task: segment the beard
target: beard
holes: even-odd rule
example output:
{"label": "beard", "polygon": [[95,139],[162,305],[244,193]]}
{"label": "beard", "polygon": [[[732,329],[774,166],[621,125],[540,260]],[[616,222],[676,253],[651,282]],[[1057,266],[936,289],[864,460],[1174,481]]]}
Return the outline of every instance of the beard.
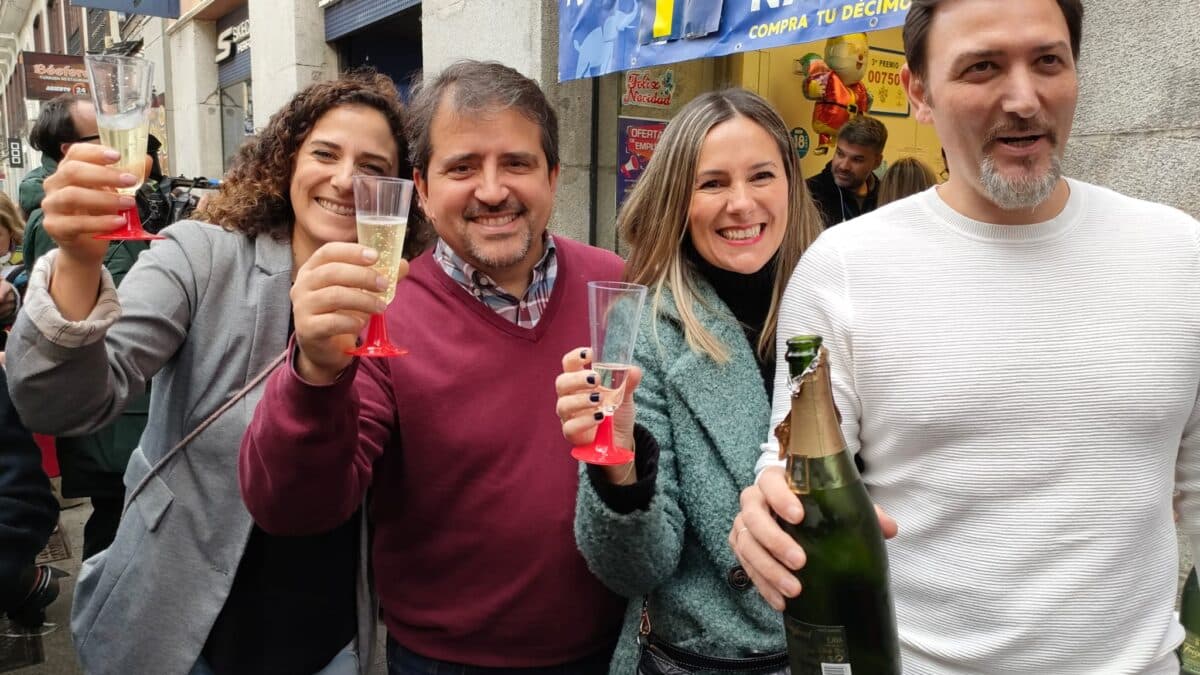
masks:
{"label": "beard", "polygon": [[[464,228],[464,242],[468,256],[474,260],[477,266],[489,269],[504,269],[521,263],[528,255],[533,243],[533,232],[526,221],[526,227],[515,235],[516,240],[505,238],[499,241],[488,241],[485,237],[473,235],[469,228]],[[514,214],[520,218],[529,215],[526,207],[514,197],[511,196],[499,205],[487,205],[475,202],[464,211],[464,221],[493,214],[505,213]]]}
{"label": "beard", "polygon": [[980,163],[980,182],[990,200],[1004,210],[1032,209],[1049,198],[1061,177],[1061,161],[1056,152],[1059,146],[1051,119],[1040,115],[1032,119],[1007,119],[996,124],[987,133],[988,145],[999,143],[1001,137],[1028,134],[1043,134],[1051,146],[1050,165],[1044,173],[1032,174],[1037,158],[1027,158],[1020,167],[1024,170],[1018,177],[1007,177],[997,169],[993,155],[987,152]]}
{"label": "beard", "polygon": [[[1039,174],[1030,173],[1015,177],[1007,177],[997,170],[993,157],[989,154],[984,156],[981,162],[979,179],[989,199],[999,207],[1006,210],[1031,209],[1041,204],[1051,196],[1062,174],[1061,161],[1057,155],[1050,155],[1050,165],[1046,171]],[[1024,168],[1030,168],[1035,160],[1031,159]]]}
{"label": "beard", "polygon": [[476,266],[488,269],[504,269],[523,262],[528,255],[533,243],[533,235],[528,227],[518,234],[519,239],[515,242],[507,241],[493,243],[481,241],[467,233],[465,241],[468,256],[476,262]]}

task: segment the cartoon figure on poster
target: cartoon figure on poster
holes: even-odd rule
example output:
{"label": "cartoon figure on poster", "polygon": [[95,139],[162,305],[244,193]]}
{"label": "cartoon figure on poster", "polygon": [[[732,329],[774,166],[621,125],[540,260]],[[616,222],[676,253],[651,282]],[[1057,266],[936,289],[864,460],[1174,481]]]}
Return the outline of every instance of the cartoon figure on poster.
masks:
{"label": "cartoon figure on poster", "polygon": [[805,97],[816,102],[813,110],[812,125],[818,136],[818,142],[813,155],[826,155],[836,143],[837,133],[853,117],[868,113],[872,100],[863,82],[867,70],[868,40],[866,33],[855,33],[827,40],[823,58],[815,53],[807,54],[800,62],[800,74],[804,76],[803,91]]}

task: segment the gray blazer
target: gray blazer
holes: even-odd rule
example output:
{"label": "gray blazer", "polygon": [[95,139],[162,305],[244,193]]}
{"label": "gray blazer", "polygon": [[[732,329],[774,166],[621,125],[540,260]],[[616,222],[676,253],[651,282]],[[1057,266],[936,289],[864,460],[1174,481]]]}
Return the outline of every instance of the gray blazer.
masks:
{"label": "gray blazer", "polygon": [[[291,245],[263,235],[253,239],[206,224],[186,220],[162,231],[167,238],[143,253],[118,290],[122,314],[100,342],[72,349],[49,341],[23,311],[8,341],[9,387],[21,416],[31,429],[51,434],[80,435],[107,426],[154,378],[148,422],[139,448],[133,452],[124,480],[127,490],[137,484],[160,457],[273,360],[286,347],[290,315]],[[96,675],[137,673],[186,674],[192,668],[227,597],[253,523],[241,499],[236,475],[239,444],[263,391],[264,381],[195,439],[131,500],[111,548],[85,561],[76,588],[70,626],[84,671]],[[363,534],[358,592],[360,664],[366,673],[375,623],[367,576],[367,537]]]}

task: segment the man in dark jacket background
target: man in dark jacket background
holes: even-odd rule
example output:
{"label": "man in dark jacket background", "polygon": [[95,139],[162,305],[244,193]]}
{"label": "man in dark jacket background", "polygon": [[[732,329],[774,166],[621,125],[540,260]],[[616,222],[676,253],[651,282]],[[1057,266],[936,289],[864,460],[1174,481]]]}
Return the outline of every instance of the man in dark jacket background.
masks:
{"label": "man in dark jacket background", "polygon": [[50,483],[41,466],[41,453],[30,433],[21,422],[10,400],[4,371],[0,368],[0,611],[7,612],[15,622],[28,628],[36,628],[44,620],[44,608],[58,596],[58,584],[47,567],[33,565],[37,554],[45,546],[58,518],[58,503],[51,490]]}
{"label": "man in dark jacket background", "polygon": [[[78,437],[59,437],[55,440],[62,477],[62,496],[68,498],[88,497],[94,510],[84,527],[83,559],[86,559],[107,548],[115,536],[124,502],[123,475],[131,453],[138,443],[146,423],[149,393],[131,403],[112,425],[94,433]],[[63,96],[46,103],[30,135],[31,145],[43,152],[43,169],[51,175],[72,143],[98,141],[95,110],[90,98]],[[36,198],[36,204],[26,226],[23,252],[26,272],[32,271],[37,259],[57,246],[44,229],[41,202],[45,195],[40,180],[27,188],[28,177],[21,187],[21,205]],[[103,263],[118,286],[149,243],[144,241],[112,241]],[[162,172],[152,169],[159,179]]]}
{"label": "man in dark jacket background", "polygon": [[886,127],[876,119],[864,115],[852,119],[839,132],[834,156],[821,173],[808,179],[807,186],[823,218],[826,228],[874,210],[877,204],[878,180],[873,173],[880,165],[888,134]]}

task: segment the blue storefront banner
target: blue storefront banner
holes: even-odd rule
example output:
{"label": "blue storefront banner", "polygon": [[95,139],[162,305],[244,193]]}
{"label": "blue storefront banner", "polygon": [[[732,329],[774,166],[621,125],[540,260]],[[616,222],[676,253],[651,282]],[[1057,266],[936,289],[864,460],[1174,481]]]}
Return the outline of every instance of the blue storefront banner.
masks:
{"label": "blue storefront banner", "polygon": [[156,16],[173,19],[180,18],[180,0],[71,0],[71,5],[75,6],[116,11],[130,14]]}
{"label": "blue storefront banner", "polygon": [[560,0],[560,22],[559,81],[565,81],[620,71],[796,44],[853,33],[885,29],[902,25],[912,0]]}

